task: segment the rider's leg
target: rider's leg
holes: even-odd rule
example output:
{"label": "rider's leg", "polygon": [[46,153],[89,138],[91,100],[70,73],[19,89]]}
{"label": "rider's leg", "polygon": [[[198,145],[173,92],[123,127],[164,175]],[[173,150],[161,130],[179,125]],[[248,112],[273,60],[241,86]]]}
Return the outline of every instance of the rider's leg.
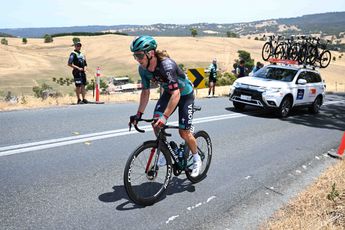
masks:
{"label": "rider's leg", "polygon": [[193,155],[193,170],[191,174],[191,176],[195,177],[198,176],[202,165],[202,162],[197,150],[197,143],[195,138],[191,130],[192,126],[193,113],[194,95],[192,92],[191,94],[183,96],[182,96],[178,105],[179,107],[179,133],[182,139],[184,139],[186,143],[191,151]]}
{"label": "rider's leg", "polygon": [[184,140],[187,144],[189,148],[192,152],[193,155],[197,153],[197,145],[196,140],[191,131],[189,130],[187,130],[179,129],[179,133],[182,139],[184,139]]}

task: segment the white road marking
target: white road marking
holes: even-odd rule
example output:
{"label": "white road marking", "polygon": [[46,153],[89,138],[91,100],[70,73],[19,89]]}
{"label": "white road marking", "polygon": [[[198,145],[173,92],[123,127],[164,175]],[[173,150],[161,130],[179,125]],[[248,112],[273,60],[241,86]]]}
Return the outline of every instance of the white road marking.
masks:
{"label": "white road marking", "polygon": [[178,217],[180,216],[178,215],[170,217],[169,218],[166,222],[167,225],[170,221],[172,221]]}
{"label": "white road marking", "polygon": [[207,202],[207,203],[216,198],[216,196],[212,196],[208,198],[206,202]]}
{"label": "white road marking", "polygon": [[[0,147],[0,156],[6,156],[15,154],[28,152],[58,147],[68,145],[98,140],[120,136],[129,135],[139,133],[134,130],[129,132],[127,127],[123,129],[113,130],[107,131],[88,134],[67,137],[47,140],[36,142],[27,143],[16,145]],[[214,121],[244,117],[249,115],[240,114],[232,113],[234,114],[229,114],[199,118],[193,119],[193,124],[204,123]],[[147,132],[152,130],[152,125],[146,125],[146,126],[139,127]],[[177,125],[177,122],[172,122],[168,125]]]}

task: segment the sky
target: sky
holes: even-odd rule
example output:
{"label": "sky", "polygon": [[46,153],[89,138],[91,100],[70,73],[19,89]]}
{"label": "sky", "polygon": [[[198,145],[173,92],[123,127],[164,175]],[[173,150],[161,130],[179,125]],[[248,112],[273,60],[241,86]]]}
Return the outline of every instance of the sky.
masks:
{"label": "sky", "polygon": [[208,1],[198,0],[90,0],[77,1],[69,0],[4,0],[0,5],[0,28],[16,28],[49,27],[81,26],[92,25],[122,25],[126,24],[135,25],[147,25],[159,23],[170,24],[215,23],[229,23],[248,22],[260,20],[283,18],[297,17],[308,14],[345,11],[345,0],[292,0],[284,1],[276,0],[244,1],[239,0],[235,1],[231,0],[212,0]]}

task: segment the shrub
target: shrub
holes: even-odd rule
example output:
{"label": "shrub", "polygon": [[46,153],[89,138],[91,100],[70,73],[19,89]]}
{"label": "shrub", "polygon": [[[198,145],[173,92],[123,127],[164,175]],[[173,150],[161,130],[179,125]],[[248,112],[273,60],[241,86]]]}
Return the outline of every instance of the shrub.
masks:
{"label": "shrub", "polygon": [[27,44],[28,41],[27,38],[24,37],[22,40],[22,42],[23,44]]}
{"label": "shrub", "polygon": [[43,100],[47,98],[48,97],[57,97],[62,96],[62,94],[58,92],[54,91],[52,87],[45,83],[44,83],[40,86],[34,86],[32,90],[33,90],[35,97],[40,98]]}
{"label": "shrub", "polygon": [[75,44],[79,42],[80,42],[80,38],[76,37],[75,37],[72,39],[73,43],[74,44]]}
{"label": "shrub", "polygon": [[1,44],[4,45],[8,45],[8,40],[6,38],[2,38],[1,40]]}
{"label": "shrub", "polygon": [[49,43],[53,42],[53,37],[51,35],[47,34],[45,34],[44,37],[44,43]]}

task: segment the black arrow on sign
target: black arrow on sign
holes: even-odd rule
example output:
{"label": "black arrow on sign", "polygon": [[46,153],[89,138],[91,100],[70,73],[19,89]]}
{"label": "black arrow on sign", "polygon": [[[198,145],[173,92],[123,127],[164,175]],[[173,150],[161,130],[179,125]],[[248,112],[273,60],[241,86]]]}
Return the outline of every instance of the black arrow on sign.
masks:
{"label": "black arrow on sign", "polygon": [[198,69],[190,69],[190,71],[195,77],[196,78],[194,82],[193,83],[193,84],[195,88],[200,84],[203,79],[203,76],[196,70]]}

